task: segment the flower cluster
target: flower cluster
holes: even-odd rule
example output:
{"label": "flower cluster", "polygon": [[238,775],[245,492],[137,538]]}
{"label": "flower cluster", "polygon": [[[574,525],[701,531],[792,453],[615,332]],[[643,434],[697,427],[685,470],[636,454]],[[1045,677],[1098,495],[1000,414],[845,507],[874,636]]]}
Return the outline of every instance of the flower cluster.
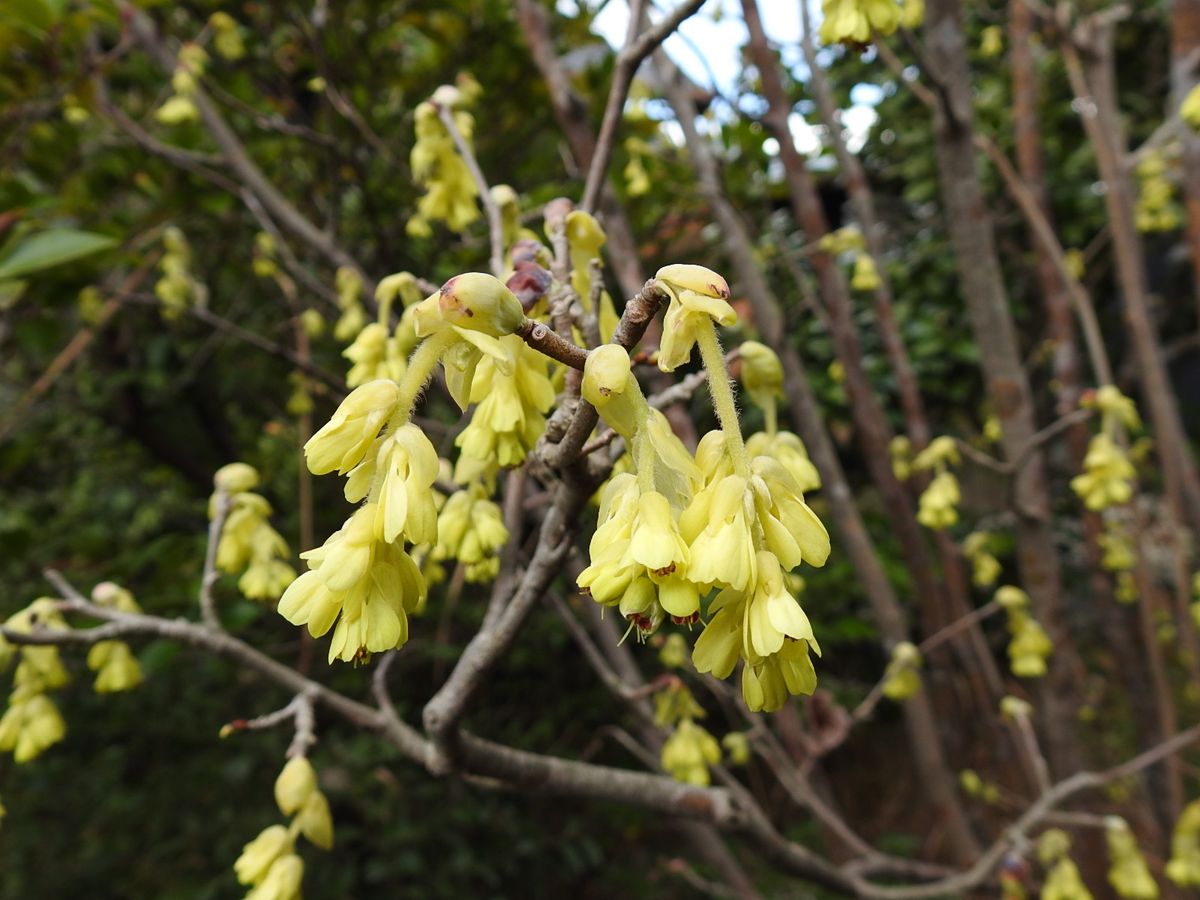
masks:
{"label": "flower cluster", "polygon": [[155,120],[162,124],[173,125],[196,121],[199,117],[199,112],[193,99],[198,79],[203,76],[208,60],[207,52],[197,44],[188,42],[180,48],[171,80],[172,94],[155,112]]}
{"label": "flower cluster", "polygon": [[1200,800],[1195,800],[1188,804],[1181,813],[1174,827],[1171,844],[1171,857],[1165,869],[1168,878],[1181,887],[1200,887]]}
{"label": "flower cluster", "polygon": [[992,535],[984,531],[977,531],[967,535],[963,543],[963,555],[972,563],[972,581],[978,587],[989,587],[994,584],[1001,572],[1001,563],[991,551]]}
{"label": "flower cluster", "polygon": [[[438,545],[438,515],[434,485],[441,465],[435,449],[423,432],[409,421],[414,403],[440,361],[451,395],[463,406],[474,395],[483,358],[494,360],[497,373],[512,372],[512,358],[500,341],[525,321],[518,299],[494,277],[473,272],[450,280],[442,289],[410,309],[414,334],[422,339],[408,360],[401,380],[375,379],[352,390],[330,419],[304,446],[308,467],[315,475],[336,472],[347,477],[344,494],[349,502],[362,504],[321,547],[301,554],[310,568],[290,585],[279,603],[279,613],[294,624],[307,626],[314,637],[334,629],[328,658],[352,661],[405,644],[408,637],[408,615],[421,609],[426,591],[426,580],[410,549]],[[475,545],[482,555],[484,541]]]}
{"label": "flower cluster", "polygon": [[[96,673],[94,688],[97,693],[114,693],[132,689],[142,682],[142,673],[140,665],[127,644],[123,641],[110,640],[96,642],[89,650],[86,661],[89,668]],[[92,600],[99,606],[110,608],[127,613],[140,613],[141,609],[130,592],[113,582],[101,582],[92,589]]]}
{"label": "flower cluster", "polygon": [[479,480],[451,494],[439,511],[437,523],[437,540],[434,556],[437,560],[456,559],[463,564],[466,582],[481,583],[493,580],[499,572],[499,552],[509,537],[499,506],[489,498],[486,486]]}
{"label": "flower cluster", "polygon": [[336,302],[340,315],[334,327],[334,338],[339,341],[349,341],[359,334],[366,324],[366,311],[362,303],[363,281],[358,271],[348,266],[342,266],[335,271],[335,284]]}
{"label": "flower cluster", "polygon": [[1162,153],[1156,151],[1148,153],[1138,164],[1136,170],[1139,191],[1136,209],[1136,227],[1143,232],[1170,231],[1180,226],[1181,218],[1180,211],[1173,198],[1174,188],[1167,176],[1167,163]]}
{"label": "flower cluster", "polygon": [[676,679],[655,695],[655,723],[661,727],[674,729],[661,748],[660,761],[663,769],[678,781],[699,786],[707,786],[711,783],[710,767],[720,762],[722,754],[720,746],[714,737],[694,720],[705,717],[706,713],[683,684]]}
{"label": "flower cluster", "polygon": [[1071,840],[1068,834],[1060,828],[1050,828],[1039,837],[1037,844],[1037,855],[1040,863],[1047,871],[1041,895],[1042,900],[1092,900],[1092,895],[1085,885],[1078,868],[1069,856]]}
{"label": "flower cluster", "polygon": [[1159,895],[1159,889],[1138,846],[1136,839],[1125,820],[1117,816],[1108,816],[1105,821],[1105,829],[1110,865],[1108,873],[1108,881],[1118,896],[1127,900],[1155,900]]}
{"label": "flower cluster", "polygon": [[294,817],[289,825],[276,824],[265,829],[245,847],[233,866],[239,883],[251,887],[246,900],[299,900],[304,865],[295,848],[296,837],[303,835],[311,844],[329,851],[333,842],[333,826],[328,802],[318,785],[316,773],[306,756],[298,755],[290,758],[275,781],[274,790],[277,805],[282,815]]}
{"label": "flower cluster", "polygon": [[427,237],[432,233],[430,222],[443,221],[451,231],[461,233],[480,216],[477,204],[478,190],[465,161],[456,148],[453,138],[439,117],[439,107],[448,110],[452,116],[456,129],[465,142],[470,143],[474,129],[474,117],[465,109],[475,97],[477,84],[465,90],[451,85],[443,85],[436,90],[430,100],[418,105],[415,112],[416,138],[410,156],[413,179],[424,188],[425,192],[418,202],[417,211],[407,222],[407,232],[413,237]]}
{"label": "flower cluster", "polygon": [[782,365],[774,351],[760,342],[749,340],[742,342],[739,348],[741,360],[740,379],[746,393],[764,414],[765,430],[751,435],[746,441],[746,452],[750,457],[765,456],[773,458],[791,473],[802,493],[817,489],[821,486],[820,475],[808,456],[807,450],[801,439],[791,432],[777,430],[777,411],[778,399],[783,396],[784,380]]}
{"label": "flower cluster", "polygon": [[934,471],[934,476],[920,497],[917,518],[922,525],[934,530],[943,530],[958,522],[958,504],[962,501],[958,480],[948,466],[960,463],[959,453],[955,440],[947,435],[935,439],[911,461],[911,471]]}
{"label": "flower cluster", "polygon": [[1081,403],[1084,407],[1097,409],[1101,415],[1101,429],[1091,440],[1083,463],[1085,471],[1071,480],[1071,487],[1089,510],[1100,510],[1127,503],[1132,497],[1136,473],[1127,453],[1120,443],[1124,429],[1135,430],[1142,426],[1134,403],[1114,386],[1107,385],[1089,394]]}
{"label": "flower cluster", "polygon": [[[25,645],[16,650],[0,638],[0,669],[7,667],[16,653],[20,657],[14,676],[14,684],[5,713],[0,719],[0,752],[11,752],[16,763],[28,762],[64,738],[66,731],[65,722],[49,695],[50,691],[63,687],[70,680],[54,645]],[[36,627],[67,628],[54,600],[42,597],[7,620],[6,627],[16,633],[31,633]]]}
{"label": "flower cluster", "polygon": [[1007,612],[1010,637],[1008,652],[1012,672],[1019,677],[1041,677],[1047,673],[1046,659],[1053,653],[1053,644],[1043,628],[1029,612],[1030,599],[1024,591],[1014,586],[1003,586],[996,591],[995,600]]}
{"label": "flower cluster", "polygon": [[175,226],[169,226],[163,233],[164,252],[158,264],[161,275],[154,285],[154,293],[161,302],[163,316],[167,319],[177,319],[189,306],[205,306],[208,295],[206,286],[194,277],[190,271],[191,249],[182,231]]}
{"label": "flower cluster", "polygon": [[842,43],[850,45],[862,45],[868,43],[874,34],[885,36],[891,35],[899,27],[914,28],[920,25],[924,17],[924,0],[905,0],[901,3],[896,0],[822,0],[823,19],[820,29],[820,39],[827,44]]}
{"label": "flower cluster", "polygon": [[591,543],[591,563],[579,576],[579,585],[598,602],[617,606],[642,634],[652,633],[668,615],[678,624],[698,621],[703,598],[716,591],[706,610],[711,618],[695,644],[692,660],[697,670],[725,678],[743,661],[742,686],[747,705],[754,710],[779,708],[789,694],[811,693],[817,680],[808,652],[819,651],[809,620],[786,586],[784,574],[804,561],[820,566],[829,554],[829,538],[824,526],[803,500],[803,492],[791,470],[770,455],[748,456],[713,321],[729,324],[736,318],[726,301],[729,289],[720,275],[698,266],[667,266],[655,277],[670,299],[658,367],[669,371],[686,361],[698,344],[722,429],[704,435],[693,459],[644,400],[625,351],[611,345],[592,351],[585,367],[582,393],[629,445],[635,472],[614,475],[602,494],[599,524]]}
{"label": "flower cluster", "polygon": [[[369,381],[384,378],[398,380],[403,377],[408,353],[415,347],[417,341],[411,308],[421,298],[417,290],[415,277],[405,271],[383,279],[377,287],[375,297],[378,309],[377,320],[364,326],[352,343],[343,351],[343,355],[353,364],[346,377],[348,387],[357,387]],[[391,326],[391,310],[398,296],[406,309],[394,331]]]}
{"label": "flower cluster", "polygon": [[237,586],[246,598],[258,600],[277,600],[296,577],[294,569],[283,560],[291,554],[287,542],[270,524],[271,507],[265,498],[251,490],[259,485],[260,476],[253,467],[241,462],[225,465],[214,474],[215,491],[209,502],[209,518],[214,518],[220,494],[228,495],[230,511],[222,529],[217,548],[216,565],[220,571],[233,575],[241,574]]}
{"label": "flower cluster", "polygon": [[909,699],[917,694],[921,688],[920,669],[923,663],[922,655],[917,647],[908,641],[896,643],[892,650],[892,655],[885,672],[882,684],[882,694],[892,700],[899,701]]}
{"label": "flower cluster", "polygon": [[210,16],[208,23],[213,33],[213,46],[221,57],[232,62],[241,59],[245,54],[245,48],[241,30],[236,20],[227,13],[219,11]]}

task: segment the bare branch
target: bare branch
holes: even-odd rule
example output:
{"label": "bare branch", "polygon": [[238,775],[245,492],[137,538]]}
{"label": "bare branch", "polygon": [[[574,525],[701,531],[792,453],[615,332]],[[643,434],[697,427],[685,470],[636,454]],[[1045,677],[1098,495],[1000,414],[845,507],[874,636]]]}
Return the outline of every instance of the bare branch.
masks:
{"label": "bare branch", "polygon": [[475,183],[488,222],[490,243],[490,265],[493,275],[498,278],[503,278],[505,271],[503,233],[501,213],[499,208],[491,194],[491,189],[471,147],[455,124],[452,110],[444,105],[433,103],[440,120],[450,135],[460,155],[463,159]]}
{"label": "bare branch", "polygon": [[596,209],[612,152],[620,119],[633,77],[641,63],[689,17],[703,5],[704,0],[684,0],[662,20],[638,37],[645,4],[644,0],[635,0],[630,5],[630,21],[624,46],[618,56],[600,130],[587,175],[581,208],[590,213]]}
{"label": "bare branch", "polygon": [[232,508],[232,498],[226,490],[218,487],[214,497],[213,512],[208,531],[207,545],[199,594],[199,602],[202,620],[206,626],[215,630],[221,630],[222,626],[213,593],[213,589],[220,576],[216,563],[217,553],[223,528]]}

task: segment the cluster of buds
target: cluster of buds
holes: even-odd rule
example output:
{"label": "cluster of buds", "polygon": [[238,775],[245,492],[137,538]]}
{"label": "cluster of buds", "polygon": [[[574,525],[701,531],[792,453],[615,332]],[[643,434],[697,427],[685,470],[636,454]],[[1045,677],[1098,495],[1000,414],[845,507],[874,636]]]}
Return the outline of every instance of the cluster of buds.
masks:
{"label": "cluster of buds", "polygon": [[[11,752],[16,763],[28,762],[64,738],[66,731],[65,721],[48,693],[67,684],[69,676],[54,645],[26,645],[16,649],[0,638],[0,669],[6,668],[19,653],[12,690],[5,713],[0,719],[0,752]],[[30,633],[36,628],[49,627],[59,629],[68,627],[53,599],[40,598],[7,620],[6,627],[15,633]]]}
{"label": "cluster of buds", "polygon": [[1097,409],[1101,416],[1101,430],[1091,439],[1084,461],[1084,472],[1071,480],[1071,487],[1089,510],[1100,510],[1127,503],[1132,497],[1136,473],[1123,444],[1125,432],[1140,429],[1141,422],[1134,402],[1110,384],[1086,394],[1080,406]]}
{"label": "cluster of buds", "polygon": [[318,785],[316,773],[306,756],[298,755],[288,760],[275,782],[274,792],[277,805],[282,815],[293,817],[289,825],[275,824],[265,829],[245,847],[233,866],[239,883],[251,887],[246,900],[299,900],[304,864],[295,847],[296,838],[302,835],[315,846],[329,851],[333,843],[333,826],[328,802]]}
{"label": "cluster of buds", "polygon": [[232,16],[222,11],[217,11],[210,16],[208,23],[213,35],[213,45],[218,55],[226,60],[234,62],[242,58],[245,54],[245,47],[240,26]]}
{"label": "cluster of buds", "polygon": [[1045,675],[1047,670],[1046,661],[1053,652],[1053,644],[1043,628],[1029,612],[1030,599],[1024,591],[1014,586],[1003,586],[996,591],[995,600],[1007,613],[1010,638],[1008,653],[1013,674],[1022,677],[1040,677]]}
{"label": "cluster of buds", "polygon": [[171,79],[172,95],[155,111],[155,120],[162,124],[173,125],[196,121],[199,117],[199,112],[193,99],[198,79],[203,76],[208,60],[208,55],[204,49],[196,43],[184,43],[180,49]]}
{"label": "cluster of buds", "polygon": [[964,540],[962,547],[964,556],[971,562],[973,583],[978,587],[989,587],[995,583],[1002,571],[1001,563],[991,551],[993,536],[985,531],[977,531],[969,534]]}
{"label": "cluster of buds", "polygon": [[1108,873],[1108,881],[1118,896],[1127,900],[1153,900],[1159,896],[1159,889],[1139,848],[1136,838],[1124,819],[1118,816],[1107,816],[1105,822],[1105,830],[1110,866]]}
{"label": "cluster of buds", "polygon": [[229,513],[221,532],[216,555],[216,566],[220,571],[233,575],[240,575],[238,586],[243,595],[252,600],[277,600],[296,577],[294,569],[284,560],[290,556],[290,550],[284,538],[270,525],[271,506],[265,498],[252,491],[260,482],[259,472],[247,464],[238,462],[221,467],[214,475],[214,492],[209,501],[209,518],[215,518],[222,495],[228,497]]}
{"label": "cluster of buds", "polygon": [[[750,709],[778,709],[790,694],[812,692],[817,679],[808,653],[819,650],[808,618],[787,588],[784,575],[803,561],[822,566],[829,553],[829,534],[803,499],[803,492],[791,471],[770,455],[748,456],[714,325],[735,322],[725,279],[704,267],[677,265],[660,270],[655,279],[670,299],[658,365],[667,372],[687,362],[698,344],[721,428],[704,435],[693,458],[643,397],[624,349],[609,344],[589,353],[583,380],[583,395],[627,442],[635,472],[615,475],[603,491],[598,528],[591,542],[591,564],[579,575],[579,585],[598,602],[618,606],[642,636],[653,632],[668,617],[680,625],[699,621],[703,597],[718,591],[706,609],[711,618],[695,644],[692,660],[697,670],[727,678],[743,660],[742,692]],[[775,378],[768,372],[750,379],[757,392]]]}
{"label": "cluster of buds", "polygon": [[176,319],[191,306],[203,307],[207,304],[208,294],[206,286],[191,274],[191,249],[183,233],[177,226],[169,226],[163,233],[164,254],[157,264],[161,274],[154,287],[154,293],[161,303],[164,319]]}
{"label": "cluster of buds", "polygon": [[1071,844],[1070,836],[1062,829],[1050,828],[1039,837],[1036,847],[1038,861],[1046,871],[1041,897],[1045,900],[1091,900],[1092,895],[1084,883],[1078,868],[1069,855]]}
{"label": "cluster of buds", "polygon": [[415,112],[416,139],[410,154],[410,163],[414,181],[424,187],[425,192],[419,200],[416,213],[407,221],[407,232],[413,237],[429,237],[432,233],[430,222],[441,221],[452,231],[461,233],[480,216],[477,204],[478,189],[465,161],[458,151],[453,138],[440,118],[439,109],[448,110],[459,134],[469,145],[474,131],[474,118],[466,109],[478,93],[476,83],[471,83],[467,91],[451,85],[440,86],[429,100],[418,105]]}
{"label": "cluster of buds", "polygon": [[1171,844],[1171,857],[1165,868],[1167,877],[1179,887],[1200,887],[1200,800],[1195,800],[1186,806],[1181,813],[1174,827]]}
{"label": "cluster of buds", "polygon": [[923,664],[922,656],[918,648],[909,641],[898,642],[893,648],[891,658],[885,671],[882,687],[882,694],[893,701],[901,701],[909,699],[917,694],[921,688],[920,670]]}
{"label": "cluster of buds", "polygon": [[900,27],[911,29],[919,26],[924,18],[924,0],[822,0],[823,18],[820,29],[820,39],[826,44],[842,43],[851,46],[860,46],[869,43],[874,35],[885,37],[892,34]]}
{"label": "cluster of buds", "polygon": [[1161,152],[1154,151],[1145,155],[1136,168],[1139,192],[1136,210],[1136,227],[1143,232],[1170,231],[1180,226],[1181,219],[1179,208],[1173,198],[1174,188],[1167,176],[1167,161]]}
{"label": "cluster of buds", "polygon": [[672,679],[666,687],[655,694],[655,723],[661,727],[673,729],[661,748],[661,767],[678,781],[699,786],[707,786],[711,783],[710,767],[720,762],[722,755],[720,743],[695,720],[707,714],[679,679]]}
{"label": "cluster of buds", "polygon": [[949,467],[960,462],[959,452],[955,440],[947,435],[935,439],[911,461],[911,472],[933,471],[934,475],[929,484],[920,496],[917,518],[921,524],[933,530],[943,530],[952,526],[959,520],[958,505],[962,500],[958,480]]}
{"label": "cluster of buds", "polygon": [[489,498],[487,487],[482,481],[477,481],[450,495],[439,512],[437,525],[438,535],[434,555],[435,559],[456,559],[463,564],[465,580],[470,583],[481,583],[493,580],[499,572],[499,551],[510,538],[499,506]]}
{"label": "cluster of buds", "polygon": [[[114,693],[132,689],[142,683],[142,671],[138,661],[127,644],[123,641],[110,640],[96,642],[89,650],[86,661],[89,668],[96,673],[94,688],[97,693]],[[127,613],[140,613],[141,609],[129,591],[112,582],[102,582],[92,589],[92,600],[96,605]]]}
{"label": "cluster of buds", "polygon": [[367,321],[366,311],[362,303],[363,281],[358,271],[350,266],[342,266],[335,271],[335,283],[336,303],[340,313],[333,332],[334,338],[339,341],[349,341],[361,332]]}

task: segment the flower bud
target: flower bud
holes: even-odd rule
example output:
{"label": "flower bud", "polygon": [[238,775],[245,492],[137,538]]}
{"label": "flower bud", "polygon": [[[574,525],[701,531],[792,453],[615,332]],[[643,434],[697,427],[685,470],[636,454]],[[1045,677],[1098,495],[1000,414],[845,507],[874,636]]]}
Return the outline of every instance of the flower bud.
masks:
{"label": "flower bud", "polygon": [[292,849],[293,840],[284,825],[274,825],[265,829],[253,840],[245,845],[242,853],[234,864],[235,873],[240,884],[255,885],[265,880],[275,861]]}
{"label": "flower bud", "polygon": [[1010,720],[1015,720],[1021,718],[1029,718],[1032,714],[1032,707],[1030,703],[1017,697],[1011,695],[1007,695],[1001,699],[1000,707],[1000,711],[1003,717]]}
{"label": "flower bud", "polygon": [[631,362],[626,350],[617,344],[606,344],[591,350],[585,362],[582,389],[583,397],[594,405],[601,406],[608,402],[613,396],[622,394],[626,391],[631,371]]}
{"label": "flower bud", "polygon": [[483,273],[466,273],[452,278],[442,286],[438,301],[438,308],[442,319],[452,325],[498,337],[516,332],[526,318],[519,300],[505,285],[493,276]]}
{"label": "flower bud", "polygon": [[303,756],[295,756],[288,760],[275,782],[274,788],[275,798],[280,811],[285,815],[291,815],[301,808],[316,790],[316,773],[308,759]]}
{"label": "flower bud", "polygon": [[783,372],[781,362],[773,350],[760,342],[750,340],[742,342],[739,349],[742,362],[740,376],[743,385],[751,395],[781,396],[783,387]]}
{"label": "flower bud", "polygon": [[214,486],[219,490],[232,494],[251,490],[259,484],[259,473],[251,466],[245,463],[235,462],[226,465],[218,469],[213,478]]}
{"label": "flower bud", "polygon": [[675,291],[688,290],[707,297],[727,300],[731,293],[728,284],[722,276],[703,266],[687,264],[672,264],[662,268],[655,274],[655,280],[663,282]]}

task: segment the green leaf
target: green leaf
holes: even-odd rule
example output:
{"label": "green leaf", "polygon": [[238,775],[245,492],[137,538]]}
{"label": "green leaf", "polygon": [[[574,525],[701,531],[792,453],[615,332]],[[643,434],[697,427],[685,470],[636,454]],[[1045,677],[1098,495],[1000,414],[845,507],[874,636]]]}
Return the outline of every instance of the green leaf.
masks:
{"label": "green leaf", "polygon": [[110,248],[117,243],[114,238],[99,234],[70,229],[52,229],[34,235],[23,242],[0,263],[0,279],[13,279],[56,266]]}

